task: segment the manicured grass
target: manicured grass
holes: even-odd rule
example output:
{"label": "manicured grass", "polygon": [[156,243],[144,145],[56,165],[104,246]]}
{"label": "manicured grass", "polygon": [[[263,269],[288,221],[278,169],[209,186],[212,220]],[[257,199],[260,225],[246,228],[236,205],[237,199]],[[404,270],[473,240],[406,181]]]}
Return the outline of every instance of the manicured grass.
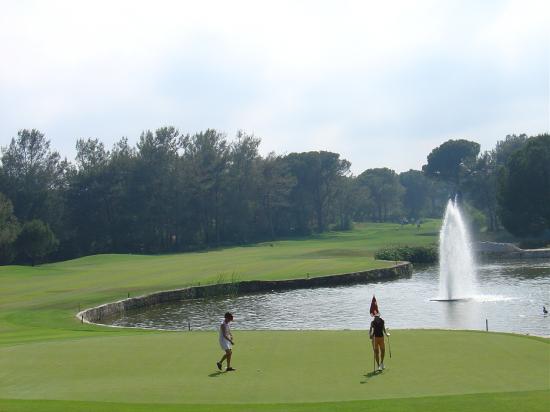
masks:
{"label": "manicured grass", "polygon": [[131,336],[109,337],[44,342],[0,347],[0,398],[152,403],[289,403],[324,402],[514,391],[547,390],[550,346],[547,342],[513,335],[458,331],[402,330],[391,334],[392,359],[387,359],[388,370],[372,377],[372,358],[366,331],[311,331],[235,332],[236,342],[234,364],[238,369],[236,373],[219,373],[214,365],[220,354],[216,332],[170,332]]}
{"label": "manicured grass", "polygon": [[99,255],[35,267],[5,266],[0,268],[0,344],[53,338],[58,339],[62,336],[73,338],[84,330],[91,330],[102,333],[106,328],[88,327],[75,330],[74,314],[80,309],[127,297],[128,292],[133,296],[155,291],[223,281],[253,279],[280,279],[341,273],[390,266],[390,262],[378,261],[373,258],[374,252],[383,245],[398,244],[427,244],[435,242],[440,221],[428,221],[418,232],[412,224],[402,229],[398,224],[378,224],[358,225],[355,231],[329,233],[305,239],[290,240],[221,249],[205,252],[155,256],[131,255]]}
{"label": "manicured grass", "polygon": [[372,357],[365,331],[276,331],[270,332],[236,331],[235,365],[240,370],[230,374],[216,372],[214,362],[220,355],[216,332],[169,332],[116,329],[79,323],[74,317],[79,304],[84,307],[152,291],[220,281],[220,274],[228,281],[234,273],[238,279],[277,279],[353,271],[389,265],[371,258],[379,247],[395,244],[423,245],[434,242],[438,223],[433,221],[417,232],[415,227],[400,229],[398,225],[376,224],[361,226],[352,232],[327,234],[313,238],[223,249],[202,253],[156,256],[103,255],[31,268],[13,266],[0,268],[0,411],[151,411],[155,410],[244,411],[357,411],[383,408],[387,410],[539,410],[548,402],[550,353],[548,340],[511,335],[456,331],[393,331],[391,339],[393,359],[387,361],[388,369],[381,374],[372,375]]}
{"label": "manicured grass", "polygon": [[520,411],[539,412],[547,412],[547,406],[550,401],[550,391],[531,391],[527,392],[511,392],[469,395],[407,398],[321,403],[269,404],[224,404],[220,405],[182,404],[140,404],[69,401],[52,401],[0,400],[0,411],[11,412],[82,412],[149,412],[153,411],[166,412],[194,411],[199,412],[310,412],[359,412],[368,411],[401,412],[405,411],[486,412],[516,412]]}

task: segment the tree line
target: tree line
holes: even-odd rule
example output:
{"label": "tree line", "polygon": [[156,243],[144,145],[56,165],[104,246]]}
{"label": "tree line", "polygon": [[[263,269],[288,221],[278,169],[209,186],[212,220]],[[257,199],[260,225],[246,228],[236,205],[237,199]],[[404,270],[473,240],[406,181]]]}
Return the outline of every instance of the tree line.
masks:
{"label": "tree line", "polygon": [[[515,154],[522,149],[530,156],[543,154],[536,144],[548,147],[548,135],[540,137],[509,136],[492,151],[479,155],[479,145],[474,142],[450,140],[431,152],[423,169],[398,173],[388,168],[368,169],[355,177],[350,171],[351,164],[337,153],[319,151],[261,156],[259,152],[260,138],[240,132],[231,140],[224,133],[211,129],[190,135],[181,133],[175,127],[165,127],[152,131],[143,131],[134,147],[124,137],[109,150],[97,138],[79,139],[76,143],[76,156],[73,163],[64,159],[53,149],[44,134],[37,130],[22,129],[2,151],[0,174],[0,263],[34,263],[46,260],[58,260],[99,253],[165,253],[288,237],[304,236],[329,230],[348,230],[355,221],[415,221],[427,217],[440,217],[451,192],[463,189],[472,205],[490,218],[492,231],[498,229],[499,222],[513,229],[517,226],[514,219],[517,200],[513,194],[519,178],[514,174],[526,162]],[[543,167],[538,184],[548,185],[548,164],[543,156],[539,162]],[[533,223],[527,225],[531,231],[540,229],[540,219]]]}
{"label": "tree line", "polygon": [[529,137],[524,134],[507,136],[504,140],[498,141],[494,149],[480,153],[480,147],[478,143],[466,140],[449,140],[433,150],[428,156],[428,163],[422,167],[425,175],[446,182],[454,193],[462,195],[474,213],[479,213],[483,225],[490,231],[498,231],[504,228],[516,237],[537,237],[550,240],[550,133]]}

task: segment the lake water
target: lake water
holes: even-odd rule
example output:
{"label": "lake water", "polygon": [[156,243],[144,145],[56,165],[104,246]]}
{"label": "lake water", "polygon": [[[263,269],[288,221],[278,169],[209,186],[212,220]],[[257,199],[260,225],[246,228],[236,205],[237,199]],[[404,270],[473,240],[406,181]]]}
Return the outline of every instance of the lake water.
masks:
{"label": "lake water", "polygon": [[224,313],[229,310],[235,315],[234,330],[297,330],[322,329],[331,330],[354,329],[368,329],[371,319],[368,312],[372,295],[376,295],[381,314],[389,329],[417,328],[470,329],[485,330],[487,318],[490,331],[512,332],[545,336],[550,336],[550,317],[543,315],[542,306],[550,307],[550,261],[545,260],[487,262],[479,264],[475,293],[471,299],[463,301],[443,302],[430,300],[438,297],[438,267],[415,267],[413,275],[409,278],[359,285],[282,291],[233,297],[199,299],[155,306],[146,310],[127,313],[122,317],[111,321],[111,325],[160,329],[183,330],[214,330],[218,328]]}

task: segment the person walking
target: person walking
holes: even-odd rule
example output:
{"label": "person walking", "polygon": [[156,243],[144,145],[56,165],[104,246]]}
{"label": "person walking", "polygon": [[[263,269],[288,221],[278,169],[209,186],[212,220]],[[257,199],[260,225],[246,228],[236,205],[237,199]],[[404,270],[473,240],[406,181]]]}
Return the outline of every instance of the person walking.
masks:
{"label": "person walking", "polygon": [[216,363],[217,367],[221,372],[222,368],[222,363],[227,359],[227,364],[226,371],[235,371],[235,369],[231,367],[232,349],[233,344],[234,346],[234,340],[229,325],[232,320],[233,322],[233,316],[230,312],[226,312],[224,316],[224,321],[221,323],[219,331],[219,343],[222,349],[225,353],[219,362]]}
{"label": "person walking", "polygon": [[387,337],[391,335],[386,331],[385,326],[385,322],[381,317],[379,312],[374,312],[374,319],[371,323],[369,331],[369,335],[371,339],[377,367],[377,371],[381,371],[385,369],[384,364],[385,350],[384,333]]}

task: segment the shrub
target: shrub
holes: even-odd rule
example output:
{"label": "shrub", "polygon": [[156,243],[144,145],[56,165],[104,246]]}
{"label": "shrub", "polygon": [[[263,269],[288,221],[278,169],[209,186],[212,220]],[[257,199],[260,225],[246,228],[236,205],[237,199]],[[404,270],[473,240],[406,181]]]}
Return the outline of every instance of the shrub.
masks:
{"label": "shrub", "polygon": [[378,250],[375,254],[375,258],[380,260],[401,261],[408,261],[414,263],[433,263],[437,261],[438,257],[438,249],[436,245],[430,245],[428,246],[399,246],[389,247]]}

